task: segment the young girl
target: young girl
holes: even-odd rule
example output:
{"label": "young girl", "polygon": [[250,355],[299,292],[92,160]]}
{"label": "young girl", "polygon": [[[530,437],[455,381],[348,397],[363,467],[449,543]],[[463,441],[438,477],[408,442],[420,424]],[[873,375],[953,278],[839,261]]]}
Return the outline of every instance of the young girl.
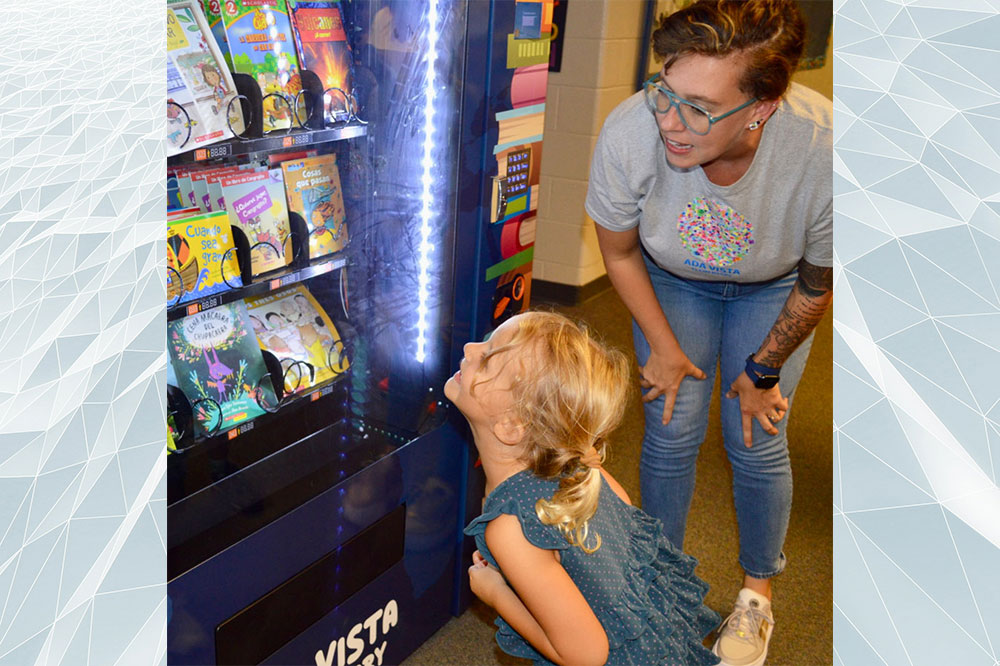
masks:
{"label": "young girl", "polygon": [[467,343],[459,371],[445,383],[445,393],[469,421],[487,480],[483,514],[465,529],[478,544],[469,576],[473,592],[499,613],[497,641],[506,652],[545,664],[716,664],[719,659],[702,646],[702,638],[718,624],[719,616],[702,604],[707,585],[694,575],[695,560],[674,548],[663,536],[660,522],[632,506],[623,488],[601,466],[608,436],[623,416],[630,370],[624,354],[601,347],[586,331],[559,314],[532,312],[515,316],[497,328],[487,343]]}

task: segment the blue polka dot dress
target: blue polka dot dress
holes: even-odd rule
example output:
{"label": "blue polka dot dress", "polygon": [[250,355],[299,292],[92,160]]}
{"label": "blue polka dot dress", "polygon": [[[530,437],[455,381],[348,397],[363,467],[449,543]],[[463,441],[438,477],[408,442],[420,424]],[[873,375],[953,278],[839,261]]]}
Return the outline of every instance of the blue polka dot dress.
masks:
{"label": "blue polka dot dress", "polygon": [[[560,551],[561,563],[580,590],[605,629],[610,648],[607,664],[694,666],[717,664],[720,659],[702,645],[702,639],[720,623],[719,615],[702,604],[708,585],[694,574],[696,560],[676,549],[663,534],[660,521],[621,500],[603,478],[598,509],[589,523],[589,532],[601,535],[601,547],[589,554],[575,546],[571,546],[557,527],[541,523],[534,510],[537,499],[551,499],[558,486],[558,481],[539,478],[526,469],[504,480],[486,499],[483,513],[465,528],[466,535],[474,536],[478,550],[491,565],[498,566],[485,542],[486,525],[502,513],[517,516],[527,541],[541,548]],[[500,617],[496,618],[498,646],[511,655],[534,660],[536,664],[551,664]]]}

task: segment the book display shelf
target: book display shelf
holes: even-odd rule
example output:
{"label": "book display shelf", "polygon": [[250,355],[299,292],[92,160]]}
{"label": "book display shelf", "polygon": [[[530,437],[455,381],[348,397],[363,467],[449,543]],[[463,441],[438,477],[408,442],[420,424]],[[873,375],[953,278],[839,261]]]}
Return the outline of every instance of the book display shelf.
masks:
{"label": "book display shelf", "polygon": [[[278,93],[263,95],[256,81],[246,74],[231,74],[239,94],[229,102],[239,105],[244,123],[243,131],[232,138],[203,148],[196,148],[168,157],[168,167],[197,163],[221,167],[233,164],[266,164],[272,155],[289,151],[310,151],[336,155],[336,144],[367,135],[367,123],[359,117],[356,99],[337,89],[345,104],[336,114],[318,101],[329,95],[312,72],[300,70],[301,80],[307,84],[295,97]],[[322,402],[320,410],[329,410],[331,401],[345,402],[341,391],[334,397],[336,387],[346,376],[350,342],[343,337],[330,341],[323,356],[328,370],[337,369],[333,378],[318,384],[308,380],[316,371],[305,361],[282,362],[269,349],[261,349],[266,373],[251,381],[253,400],[264,413],[281,417],[248,421],[238,426],[226,427],[219,401],[209,396],[191,401],[176,385],[168,385],[168,415],[173,425],[174,448],[170,455],[183,455],[196,448],[208,451],[243,435],[240,447],[260,450],[260,457],[288,440],[287,432],[278,438],[266,424],[273,421],[281,431],[290,411],[300,410],[299,404]],[[324,288],[335,293],[330,309],[320,306],[338,322],[337,330],[350,329],[347,286],[348,242],[336,253],[310,257],[310,231],[300,213],[288,211],[291,258],[284,267],[254,275],[252,253],[262,248],[271,252],[275,247],[265,241],[251,244],[243,230],[234,225],[230,228],[233,244],[221,255],[224,267],[235,259],[236,271],[222,269],[221,278],[227,288],[209,295],[185,300],[185,275],[168,264],[168,296],[167,321],[172,322],[229,304],[271,294],[325,275]],[[264,100],[269,97],[288,107],[293,119],[284,129],[263,130]],[[201,431],[194,427],[192,414],[199,409],[213,416]],[[269,444],[263,447],[244,440],[265,440]]]}

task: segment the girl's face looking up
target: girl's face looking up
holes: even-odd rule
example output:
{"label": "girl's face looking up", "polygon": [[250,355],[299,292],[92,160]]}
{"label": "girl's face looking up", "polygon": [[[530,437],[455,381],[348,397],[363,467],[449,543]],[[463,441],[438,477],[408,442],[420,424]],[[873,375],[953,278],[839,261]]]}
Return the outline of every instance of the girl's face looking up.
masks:
{"label": "girl's face looking up", "polygon": [[487,341],[467,343],[464,347],[464,356],[456,373],[445,384],[444,393],[458,408],[474,427],[480,425],[489,427],[501,416],[509,411],[513,405],[512,389],[524,354],[522,346],[496,352],[511,341],[517,331],[519,315],[508,320],[495,330]]}

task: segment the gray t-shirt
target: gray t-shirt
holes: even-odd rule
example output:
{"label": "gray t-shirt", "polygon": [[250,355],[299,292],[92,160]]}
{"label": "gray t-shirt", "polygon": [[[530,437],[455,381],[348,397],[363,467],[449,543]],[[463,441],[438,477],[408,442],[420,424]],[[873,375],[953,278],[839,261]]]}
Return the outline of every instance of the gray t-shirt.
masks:
{"label": "gray t-shirt", "polygon": [[832,103],[818,93],[793,82],[778,108],[762,128],[763,135],[749,170],[735,183],[726,187],[711,183],[700,166],[689,169],[677,169],[668,164],[655,120],[639,92],[625,100],[607,117],[595,147],[585,209],[595,222],[612,231],[623,231],[638,226],[642,244],[657,265],[681,277],[698,280],[753,282],[773,279],[791,271],[801,259],[818,266],[832,266]]}

